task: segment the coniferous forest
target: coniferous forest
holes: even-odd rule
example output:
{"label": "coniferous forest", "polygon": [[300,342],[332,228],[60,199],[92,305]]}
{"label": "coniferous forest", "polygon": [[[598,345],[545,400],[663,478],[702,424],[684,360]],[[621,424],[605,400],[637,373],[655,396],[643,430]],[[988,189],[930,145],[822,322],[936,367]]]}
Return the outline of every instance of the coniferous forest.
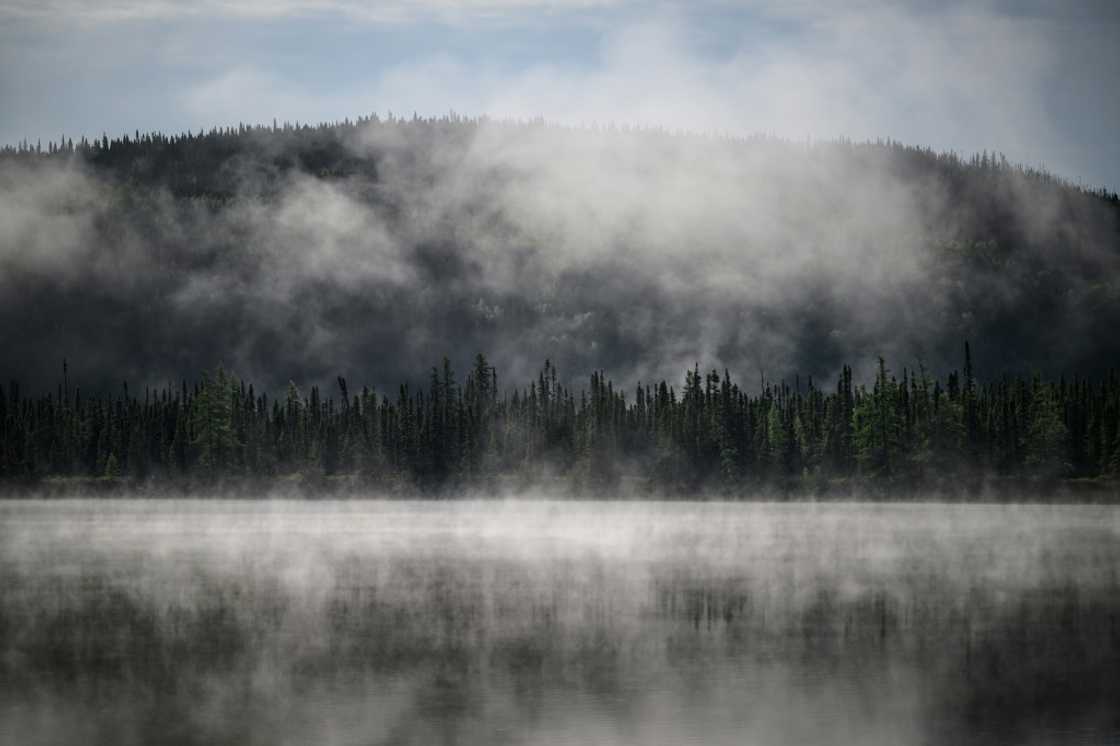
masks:
{"label": "coniferous forest", "polygon": [[19,145],[0,150],[0,380],[11,381],[0,395],[0,481],[7,485],[269,483],[376,487],[387,492],[441,494],[541,484],[575,494],[854,493],[868,487],[969,492],[1008,482],[1114,485],[1120,469],[1120,335],[1120,200],[1110,191],[1089,189],[987,152],[968,157],[888,142],[792,143],[766,137],[739,139],[642,130],[573,128],[450,117],[401,119],[391,115],[320,125],[237,126],[179,135],[148,133]]}
{"label": "coniferous forest", "polygon": [[732,496],[766,493],[843,494],[845,487],[882,488],[896,497],[910,490],[956,491],[979,480],[1048,486],[1073,478],[1107,484],[1120,475],[1120,382],[1114,373],[1101,380],[1044,380],[1037,376],[978,381],[966,343],[964,368],[939,381],[920,369],[893,373],[880,358],[873,383],[857,386],[847,365],[834,388],[820,388],[812,381],[761,382],[761,389],[749,392],[724,371],[689,370],[680,389],[664,381],[625,391],[596,371],[579,391],[562,385],[550,361],[527,386],[502,387],[497,372],[481,353],[465,375],[454,371],[447,360],[431,369],[428,386],[394,391],[352,390],[341,376],[332,391],[302,390],[292,383],[283,397],[273,398],[220,369],[192,383],[98,396],[84,395],[67,377],[52,394],[25,398],[14,383],[0,395],[0,476],[11,486],[43,482],[75,486],[262,484],[320,487],[332,484],[410,494],[448,494],[509,484],[560,488],[573,494],[704,494]]}

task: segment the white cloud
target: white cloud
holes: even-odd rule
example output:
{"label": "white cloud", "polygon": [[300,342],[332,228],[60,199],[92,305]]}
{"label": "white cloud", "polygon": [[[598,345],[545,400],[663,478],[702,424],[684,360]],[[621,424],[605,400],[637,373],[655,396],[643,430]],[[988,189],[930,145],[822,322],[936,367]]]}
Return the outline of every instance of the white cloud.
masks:
{"label": "white cloud", "polygon": [[615,5],[622,0],[372,0],[365,2],[358,0],[6,0],[0,7],[0,18],[43,20],[67,19],[88,22],[108,22],[158,20],[189,18],[226,18],[267,19],[334,15],[365,22],[386,23],[431,19],[451,22],[502,16],[511,12],[567,10]]}
{"label": "white cloud", "polygon": [[[1107,129],[1120,104],[1107,70],[1120,64],[1116,12],[1106,5],[1089,14],[1089,2],[1056,6],[999,0],[944,5],[874,0],[842,5],[754,0],[642,3],[637,0],[390,0],[376,4],[343,0],[236,0],[232,2],[171,0],[0,0],[0,22],[13,16],[74,25],[62,43],[23,40],[8,23],[10,43],[0,45],[0,69],[1,86],[18,105],[0,115],[0,131],[8,140],[53,130],[101,132],[150,126],[168,129],[246,122],[333,120],[374,111],[435,116],[449,111],[580,124],[624,123],[713,132],[772,133],[791,138],[884,137],[964,152],[998,148],[1014,160],[1049,167],[1064,176],[1115,186],[1116,143]],[[145,69],[175,81],[160,92],[117,86],[77,113],[60,102],[43,114],[46,90],[86,73],[90,64],[149,83]],[[367,61],[353,41],[364,23],[409,23],[421,49],[372,47]],[[560,30],[556,48],[526,54],[527,24],[541,25],[560,12],[598,21]],[[205,35],[206,23],[152,23],[144,35],[116,28],[113,19],[217,19],[218,42]],[[430,21],[467,23],[497,17],[511,23],[478,36],[494,47],[473,43],[473,28],[452,32]],[[306,16],[333,18],[316,26],[314,51],[293,49],[292,34]],[[334,33],[350,41],[345,53],[332,60],[322,41]],[[286,24],[225,24],[227,18],[289,20]],[[720,12],[730,13],[727,25],[712,31]],[[624,5],[623,12],[580,12]],[[701,47],[712,35],[720,36],[714,49]],[[562,47],[571,34],[571,52]]]}
{"label": "white cloud", "polygon": [[1058,68],[1060,52],[1048,34],[1052,27],[1037,18],[961,9],[925,15],[869,3],[862,14],[826,14],[803,26],[796,35],[744,43],[729,54],[714,56],[697,51],[688,41],[688,20],[680,11],[666,10],[606,34],[596,58],[583,65],[545,61],[515,70],[443,53],[398,63],[341,87],[312,90],[260,69],[239,67],[198,84],[183,95],[184,106],[198,122],[267,121],[272,117],[317,121],[372,111],[432,115],[449,111],[526,119],[538,117],[567,124],[627,124],[710,132],[771,133],[790,138],[887,137],[961,151],[1001,148],[1013,158],[1036,163],[1061,150],[1065,133],[1047,113],[1049,92],[1042,82]]}

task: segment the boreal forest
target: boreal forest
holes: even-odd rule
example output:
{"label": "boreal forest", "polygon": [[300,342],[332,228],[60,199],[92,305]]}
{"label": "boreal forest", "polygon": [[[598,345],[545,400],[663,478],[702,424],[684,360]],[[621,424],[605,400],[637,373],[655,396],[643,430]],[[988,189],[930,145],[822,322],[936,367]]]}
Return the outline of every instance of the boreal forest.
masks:
{"label": "boreal forest", "polygon": [[52,477],[95,477],[116,488],[120,478],[196,485],[221,481],[298,480],[300,485],[319,487],[342,478],[346,486],[438,494],[493,487],[509,477],[518,485],[549,485],[579,494],[600,492],[750,494],[761,489],[824,495],[848,488],[937,489],[951,493],[981,480],[1031,480],[1049,486],[1065,478],[1106,479],[1120,477],[1120,382],[1114,374],[1101,381],[1010,378],[978,384],[967,344],[964,370],[940,382],[921,370],[892,375],[881,359],[873,383],[856,386],[846,365],[834,389],[820,389],[811,380],[765,384],[757,395],[745,392],[726,372],[689,370],[679,391],[665,382],[636,386],[631,396],[597,372],[578,393],[560,383],[550,362],[527,387],[501,389],[496,370],[479,354],[472,369],[460,379],[447,361],[431,370],[428,386],[382,394],[367,387],[352,392],[341,376],[333,392],[290,387],[274,399],[219,370],[193,384],[90,398],[64,382],[55,393],[24,400],[16,388],[0,396],[0,476],[22,484]]}
{"label": "boreal forest", "polygon": [[568,128],[543,123],[388,116],[312,126],[287,123],[216,128],[210,131],[24,142],[0,152],[0,480],[9,485],[67,482],[178,484],[264,479],[303,484],[345,483],[442,494],[514,481],[588,492],[748,494],[761,488],[825,494],[870,485],[948,490],[1009,480],[1115,483],[1120,466],[1120,198],[1108,190],[1085,187],[989,152],[966,156],[888,142],[796,142],[621,128]]}

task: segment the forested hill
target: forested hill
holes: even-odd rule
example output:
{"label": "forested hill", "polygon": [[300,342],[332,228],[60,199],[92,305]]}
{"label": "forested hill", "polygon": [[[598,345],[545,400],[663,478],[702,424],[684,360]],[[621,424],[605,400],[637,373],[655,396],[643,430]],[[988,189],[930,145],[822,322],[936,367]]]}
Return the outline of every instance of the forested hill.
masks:
{"label": "forested hill", "polygon": [[[26,392],[46,391],[65,357],[90,391],[179,379],[224,366],[275,394],[288,384],[325,385],[339,374],[386,386],[406,380],[449,351],[453,366],[465,370],[475,349],[486,349],[513,380],[529,379],[546,356],[567,372],[596,369],[625,384],[674,378],[697,363],[777,381],[799,372],[831,385],[841,377],[844,360],[874,361],[878,355],[943,376],[958,364],[963,339],[977,341],[977,366],[995,380],[1002,374],[1101,378],[1120,355],[1120,205],[1115,194],[1086,190],[986,153],[968,159],[892,143],[793,143],[767,138],[737,139],[609,129],[575,129],[448,118],[365,120],[320,126],[271,125],[175,135],[136,133],[116,139],[62,139],[4,149],[0,160],[0,380],[19,378]],[[857,383],[875,380],[870,361],[853,371]]]}
{"label": "forested hill", "polygon": [[481,354],[466,375],[457,374],[447,360],[430,371],[428,386],[381,393],[367,387],[352,391],[341,377],[331,392],[290,386],[282,397],[272,398],[219,370],[195,383],[97,398],[85,395],[66,377],[53,394],[31,399],[0,387],[0,488],[52,485],[60,489],[118,488],[122,481],[152,489],[249,484],[255,488],[297,485],[318,491],[331,484],[403,493],[461,494],[465,490],[491,491],[503,484],[523,489],[543,486],[577,494],[759,495],[780,492],[826,495],[956,494],[973,498],[1003,484],[1020,500],[1032,489],[1060,500],[1054,485],[1073,479],[1115,499],[1120,469],[1120,379],[1047,381],[1037,377],[977,382],[966,344],[964,369],[938,381],[921,370],[892,374],[881,359],[871,385],[857,385],[846,365],[835,387],[823,390],[810,381],[765,385],[757,395],[746,392],[726,372],[689,370],[680,389],[664,381],[627,392],[597,371],[577,390],[564,386],[549,362],[527,386],[499,386],[497,372]]}

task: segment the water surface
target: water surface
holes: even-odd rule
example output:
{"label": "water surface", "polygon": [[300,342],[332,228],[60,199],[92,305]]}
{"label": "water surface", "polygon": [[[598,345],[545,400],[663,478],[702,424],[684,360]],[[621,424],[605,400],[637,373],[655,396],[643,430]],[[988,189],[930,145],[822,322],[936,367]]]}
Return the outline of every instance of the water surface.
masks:
{"label": "water surface", "polygon": [[739,744],[1098,743],[1120,740],[1120,511],[1108,506],[1044,506],[721,503],[128,501],[0,502],[0,743],[410,744],[471,743]]}

